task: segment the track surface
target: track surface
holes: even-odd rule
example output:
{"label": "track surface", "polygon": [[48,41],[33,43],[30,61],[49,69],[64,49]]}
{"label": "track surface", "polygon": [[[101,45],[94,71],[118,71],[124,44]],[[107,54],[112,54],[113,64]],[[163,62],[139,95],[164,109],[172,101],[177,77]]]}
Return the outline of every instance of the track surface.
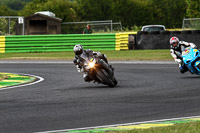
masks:
{"label": "track surface", "polygon": [[200,115],[200,88],[199,86],[200,76],[192,75],[190,73],[180,74],[178,70],[177,65],[173,64],[122,64],[112,64],[115,68],[115,74],[119,82],[118,87],[112,88],[103,85],[84,82],[81,75],[77,72],[73,64],[4,64],[0,64],[0,71],[2,72],[31,74],[43,77],[45,80],[42,82],[34,85],[6,90],[0,91],[0,132],[9,133],[24,133],[56,130],[108,125],[128,123],[161,119]]}

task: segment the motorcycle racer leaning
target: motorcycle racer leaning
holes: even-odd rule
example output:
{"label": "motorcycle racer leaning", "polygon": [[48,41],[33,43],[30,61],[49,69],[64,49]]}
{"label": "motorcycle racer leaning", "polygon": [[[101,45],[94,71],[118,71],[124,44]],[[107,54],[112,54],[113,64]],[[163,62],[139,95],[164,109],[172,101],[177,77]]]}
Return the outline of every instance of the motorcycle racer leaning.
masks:
{"label": "motorcycle racer leaning", "polygon": [[183,61],[182,52],[185,51],[186,46],[187,47],[197,48],[197,47],[194,43],[190,43],[183,41],[178,41],[180,40],[176,37],[172,37],[170,38],[170,42],[171,50],[170,48],[171,55],[174,59],[176,63],[177,62],[179,64],[179,68],[181,73],[184,73],[188,71],[188,69],[185,65]]}
{"label": "motorcycle racer leaning", "polygon": [[[83,77],[86,82],[89,82],[93,80],[93,78],[92,80],[89,76],[89,73],[88,72],[84,72],[84,70],[83,65],[82,67],[79,61],[81,54],[85,53],[89,55],[95,55],[99,57],[101,59],[103,59],[108,65],[108,61],[106,55],[99,52],[95,52],[89,49],[85,50],[84,50],[82,45],[78,44],[76,46],[75,44],[73,51],[74,49],[75,56],[73,60],[74,64],[75,64],[78,72],[83,73]],[[108,66],[110,66],[113,71],[115,69],[110,65]]]}

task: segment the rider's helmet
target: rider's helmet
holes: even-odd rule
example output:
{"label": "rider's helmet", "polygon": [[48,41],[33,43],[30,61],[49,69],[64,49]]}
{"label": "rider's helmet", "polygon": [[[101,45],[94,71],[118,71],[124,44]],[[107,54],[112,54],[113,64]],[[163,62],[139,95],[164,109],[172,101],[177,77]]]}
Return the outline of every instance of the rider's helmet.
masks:
{"label": "rider's helmet", "polygon": [[81,55],[83,52],[83,46],[79,44],[78,44],[74,46],[74,51],[75,55]]}
{"label": "rider's helmet", "polygon": [[179,46],[179,39],[176,37],[171,37],[170,42],[170,44],[173,49],[177,49]]}

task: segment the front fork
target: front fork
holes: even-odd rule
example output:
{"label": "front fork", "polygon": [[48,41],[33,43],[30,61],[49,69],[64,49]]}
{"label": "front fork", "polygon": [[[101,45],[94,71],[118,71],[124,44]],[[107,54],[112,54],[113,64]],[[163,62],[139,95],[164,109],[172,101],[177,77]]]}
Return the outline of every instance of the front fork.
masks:
{"label": "front fork", "polygon": [[110,67],[103,59],[99,59],[99,62],[108,73],[109,75],[113,76],[113,74],[114,74],[112,69]]}
{"label": "front fork", "polygon": [[196,61],[195,64],[195,66],[199,72],[200,70],[200,61]]}

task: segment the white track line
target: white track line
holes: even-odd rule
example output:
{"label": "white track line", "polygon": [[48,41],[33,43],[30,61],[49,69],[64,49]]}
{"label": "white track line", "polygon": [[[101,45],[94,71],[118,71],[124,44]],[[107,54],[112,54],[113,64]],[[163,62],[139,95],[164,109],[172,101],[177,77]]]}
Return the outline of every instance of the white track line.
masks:
{"label": "white track line", "polygon": [[36,133],[52,133],[63,132],[75,130],[86,130],[100,128],[106,128],[113,127],[122,126],[135,125],[148,123],[161,122],[168,121],[179,120],[184,119],[195,118],[199,118],[200,116],[192,116],[188,117],[184,117],[176,118],[165,119],[157,120],[145,121],[141,122],[127,123],[123,124],[109,125],[99,126],[93,127],[77,128],[73,129],[69,129],[57,130],[51,131],[35,132]]}
{"label": "white track line", "polygon": [[[73,61],[65,60],[0,60],[0,64],[73,64]],[[111,61],[113,60],[109,61],[109,63],[114,64],[177,64],[173,61],[159,61],[143,60],[139,61],[135,60],[127,60],[129,61],[123,60],[125,61],[121,60],[123,61],[118,60],[114,61],[115,60]]]}
{"label": "white track line", "polygon": [[[39,83],[40,82],[44,81],[44,78],[34,75],[27,74],[19,73],[13,73],[16,74],[27,76],[35,77],[39,79],[38,81],[37,79],[37,81],[26,84],[27,83],[20,85],[12,86],[10,87],[0,88],[0,91],[5,90],[6,90],[19,87],[27,86]],[[7,73],[7,72],[6,71],[6,73]],[[11,74],[12,74],[12,73],[11,72]]]}

